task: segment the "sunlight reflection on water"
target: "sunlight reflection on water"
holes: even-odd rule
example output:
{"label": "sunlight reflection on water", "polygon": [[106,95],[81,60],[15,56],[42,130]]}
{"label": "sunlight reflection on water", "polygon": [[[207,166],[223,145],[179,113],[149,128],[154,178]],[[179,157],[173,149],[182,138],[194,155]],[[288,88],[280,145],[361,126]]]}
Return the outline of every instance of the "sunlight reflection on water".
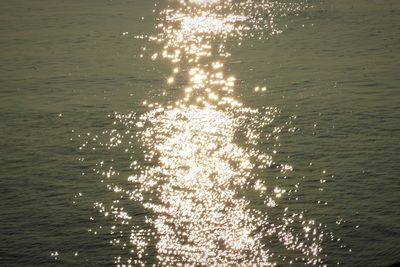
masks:
{"label": "sunlight reflection on water", "polygon": [[[116,257],[115,264],[144,265],[154,262],[151,251],[156,251],[157,265],[248,265],[274,266],[280,263],[300,262],[304,264],[321,265],[324,258],[321,243],[324,235],[320,224],[298,212],[293,212],[285,208],[273,212],[279,205],[279,201],[288,194],[288,189],[269,185],[263,171],[273,169],[281,173],[293,172],[293,167],[285,163],[275,163],[273,157],[276,148],[268,153],[259,149],[259,143],[271,137],[278,139],[280,131],[286,127],[290,132],[290,124],[272,128],[269,126],[280,113],[277,107],[266,107],[259,109],[247,108],[235,95],[235,77],[224,72],[224,63],[230,55],[225,46],[229,38],[241,39],[255,37],[270,36],[281,32],[276,25],[277,17],[305,8],[305,4],[291,5],[267,1],[254,1],[183,0],[171,2],[171,7],[162,11],[157,35],[148,38],[161,46],[162,50],[152,55],[152,60],[168,60],[171,65],[171,75],[166,82],[174,87],[178,75],[187,77],[181,97],[165,103],[142,102],[149,110],[143,114],[115,114],[115,129],[103,131],[103,135],[110,140],[98,144],[109,149],[124,146],[127,153],[138,154],[137,150],[142,151],[142,159],[131,155],[129,183],[119,183],[110,179],[121,174],[101,161],[94,170],[106,177],[105,185],[120,196],[110,208],[101,202],[95,202],[95,207],[106,216],[110,216],[117,222],[110,232],[116,233],[128,225],[131,233],[114,239],[112,243],[130,249],[132,255],[128,258]],[[135,223],[135,218],[118,205],[120,198],[126,198],[135,203],[139,203],[147,212],[145,219],[147,228]],[[259,87],[254,91],[264,91],[264,87]]]}

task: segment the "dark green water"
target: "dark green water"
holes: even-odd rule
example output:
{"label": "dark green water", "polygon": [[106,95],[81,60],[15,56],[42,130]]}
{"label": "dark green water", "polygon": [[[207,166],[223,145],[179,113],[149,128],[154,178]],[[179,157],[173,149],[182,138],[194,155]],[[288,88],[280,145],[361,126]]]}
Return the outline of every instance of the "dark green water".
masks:
{"label": "dark green water", "polygon": [[[212,46],[222,44],[230,55],[223,57],[213,50],[209,57],[200,56],[199,64],[190,63],[187,55],[179,56],[180,62],[173,63],[168,59],[150,59],[154,53],[161,53],[166,42],[170,41],[169,48],[185,50],[186,46],[173,35],[166,34],[169,25],[174,31],[176,22],[165,20],[164,9],[180,10],[215,18],[233,15],[212,6],[187,11],[176,2],[146,0],[124,1],[45,1],[5,0],[0,3],[0,119],[1,123],[0,226],[0,266],[110,266],[119,264],[174,265],[181,263],[212,265],[232,264],[269,266],[337,265],[346,266],[387,266],[400,260],[400,62],[400,2],[387,0],[288,1],[271,7],[270,17],[257,4],[263,1],[245,1],[244,14],[261,18],[258,26],[243,30],[239,20],[230,26],[244,34],[224,36],[225,27],[214,32],[218,19],[195,32]],[[193,85],[191,67],[207,68],[216,61],[223,62],[224,83],[230,75],[235,77],[234,98],[250,111],[232,108],[196,108],[192,110],[184,108],[152,114],[155,108],[144,103],[158,102],[165,106],[183,99],[185,87]],[[193,180],[207,172],[221,183],[208,188],[180,183],[181,168],[197,168]],[[269,17],[274,18],[274,24],[282,33],[275,35],[261,26]],[[189,192],[193,191],[193,209],[183,212],[180,205],[186,201]],[[250,189],[257,178],[267,186],[265,195]],[[190,160],[177,152],[190,150],[194,146],[198,147],[199,155]],[[261,168],[257,158],[271,155],[273,164]],[[317,232],[315,240],[304,234],[305,224]],[[131,183],[127,178],[134,174],[145,173],[142,180]],[[164,184],[151,190],[144,190],[149,181]],[[266,196],[272,196],[278,205],[271,207],[265,203]],[[180,68],[170,85],[167,81],[174,67]],[[190,244],[193,250],[183,254],[181,244]],[[230,198],[219,198],[228,191],[236,193]],[[147,36],[159,36],[160,42],[149,41]],[[117,173],[106,178],[110,165]],[[132,196],[143,189],[143,200]],[[214,213],[214,207],[223,206],[221,214]],[[288,228],[282,227],[290,218],[295,218]],[[133,161],[138,161],[138,168],[129,168]],[[221,222],[210,222],[213,215]],[[280,188],[286,191],[278,197]],[[171,227],[173,235],[164,229]],[[289,235],[298,241],[288,241]],[[239,202],[243,196],[248,203]],[[112,145],[120,139],[121,145]],[[155,28],[162,21],[163,27]]]}

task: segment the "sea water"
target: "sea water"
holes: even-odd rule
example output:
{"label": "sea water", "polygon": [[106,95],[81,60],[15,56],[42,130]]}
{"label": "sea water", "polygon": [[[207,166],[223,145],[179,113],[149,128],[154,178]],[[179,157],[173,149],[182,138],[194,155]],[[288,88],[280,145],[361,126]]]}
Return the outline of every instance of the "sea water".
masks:
{"label": "sea water", "polygon": [[209,0],[171,1],[65,1],[21,1],[1,2],[1,64],[0,81],[2,134],[0,260],[4,266],[110,266],[117,265],[148,266],[209,265],[274,266],[386,266],[399,261],[399,100],[400,5],[395,1],[265,1],[259,0],[227,1]]}

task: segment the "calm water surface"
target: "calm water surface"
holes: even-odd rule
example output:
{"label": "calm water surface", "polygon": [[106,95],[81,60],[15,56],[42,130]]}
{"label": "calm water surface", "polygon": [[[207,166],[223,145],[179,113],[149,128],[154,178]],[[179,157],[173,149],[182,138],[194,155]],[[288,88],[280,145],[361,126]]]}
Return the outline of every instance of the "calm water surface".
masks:
{"label": "calm water surface", "polygon": [[1,146],[0,266],[337,266],[387,266],[400,261],[400,144],[400,3],[394,0],[276,1],[259,0],[93,1],[6,1],[0,3],[0,90]]}

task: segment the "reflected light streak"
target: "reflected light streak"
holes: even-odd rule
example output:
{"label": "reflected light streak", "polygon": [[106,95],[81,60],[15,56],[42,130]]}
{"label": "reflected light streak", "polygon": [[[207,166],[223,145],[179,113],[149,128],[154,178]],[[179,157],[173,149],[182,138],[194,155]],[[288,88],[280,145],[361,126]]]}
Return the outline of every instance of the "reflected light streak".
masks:
{"label": "reflected light streak", "polygon": [[[279,205],[279,201],[288,195],[287,189],[276,186],[269,186],[265,177],[258,175],[256,171],[275,169],[284,174],[293,171],[292,165],[275,163],[271,155],[259,150],[259,142],[265,136],[278,138],[283,127],[274,128],[271,133],[264,133],[279,112],[277,108],[254,109],[244,106],[235,96],[235,77],[226,74],[224,70],[225,61],[229,54],[225,50],[226,40],[253,37],[258,30],[260,36],[280,33],[275,24],[275,17],[300,8],[269,1],[241,1],[189,0],[162,11],[163,20],[156,26],[160,33],[149,39],[163,46],[161,53],[153,53],[152,60],[164,59],[170,62],[172,75],[166,80],[169,85],[175,87],[178,76],[187,78],[180,98],[164,106],[158,103],[143,102],[150,110],[143,114],[115,114],[115,124],[125,131],[121,135],[116,129],[105,133],[110,136],[106,148],[128,145],[126,152],[140,145],[144,158],[132,161],[130,166],[129,185],[120,186],[109,184],[109,189],[141,205],[148,213],[145,220],[149,227],[145,229],[134,224],[134,217],[118,207],[118,202],[108,209],[100,202],[94,206],[107,216],[111,214],[122,225],[132,223],[129,239],[132,257],[124,261],[120,258],[116,258],[116,264],[147,265],[151,249],[156,249],[158,264],[167,266],[190,265],[214,266],[241,265],[273,266],[288,259],[310,265],[322,264],[321,247],[322,233],[312,220],[306,220],[302,213],[288,212],[287,207],[279,217],[268,217]],[[111,168],[104,170],[103,162],[97,171],[109,179],[117,173]],[[275,247],[281,247],[281,251],[286,251],[285,256],[280,256]],[[256,87],[255,92],[265,92],[267,87]],[[119,245],[121,239],[114,239],[113,244]],[[300,233],[296,232],[296,228],[304,230]]]}

